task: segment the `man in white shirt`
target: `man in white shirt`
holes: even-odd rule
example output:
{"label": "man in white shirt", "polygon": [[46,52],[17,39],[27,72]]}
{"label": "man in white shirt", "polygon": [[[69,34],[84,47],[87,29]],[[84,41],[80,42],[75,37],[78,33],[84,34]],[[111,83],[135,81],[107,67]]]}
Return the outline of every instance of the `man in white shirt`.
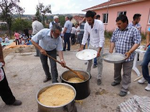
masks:
{"label": "man in white shirt", "polygon": [[[101,84],[101,80],[103,65],[102,61],[103,47],[105,38],[104,37],[104,27],[102,22],[101,24],[98,20],[94,19],[94,13],[91,11],[87,11],[85,16],[86,18],[87,23],[85,25],[84,30],[84,34],[82,42],[82,44],[79,50],[83,50],[83,48],[87,41],[88,35],[89,33],[90,35],[90,43],[89,48],[92,49],[96,50],[97,51],[97,55],[98,71],[97,81],[97,85],[100,85]],[[89,60],[87,68],[87,71],[90,75],[91,73],[92,60]]]}
{"label": "man in white shirt", "polygon": [[[42,23],[38,21],[36,17],[33,17],[32,28],[33,32],[32,30],[32,35],[33,35],[37,34],[40,30],[44,28],[43,24]],[[36,49],[36,55],[34,56],[39,57],[39,52],[37,48]],[[39,42],[38,41],[38,43],[39,43]]]}

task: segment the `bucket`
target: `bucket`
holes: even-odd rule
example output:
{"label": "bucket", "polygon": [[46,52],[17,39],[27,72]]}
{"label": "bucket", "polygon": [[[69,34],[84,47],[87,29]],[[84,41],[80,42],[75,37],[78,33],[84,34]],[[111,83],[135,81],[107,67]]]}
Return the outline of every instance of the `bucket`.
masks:
{"label": "bucket", "polygon": [[75,77],[79,77],[77,75],[70,71],[66,71],[63,73],[62,73],[61,77],[60,77],[62,82],[65,83],[67,83],[74,87],[76,91],[76,95],[75,100],[81,100],[87,98],[90,94],[90,86],[89,88],[90,80],[90,76],[88,72],[83,71],[79,70],[74,70],[77,72],[81,75],[84,76],[85,80],[83,82],[77,83],[73,83],[68,81],[69,79]]}

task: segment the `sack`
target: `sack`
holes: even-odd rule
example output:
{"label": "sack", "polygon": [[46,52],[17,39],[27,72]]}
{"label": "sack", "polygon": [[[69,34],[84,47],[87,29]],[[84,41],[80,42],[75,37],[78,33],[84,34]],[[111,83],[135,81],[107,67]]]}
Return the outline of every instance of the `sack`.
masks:
{"label": "sack", "polygon": [[4,73],[2,68],[0,68],[0,80],[1,82],[4,78]]}

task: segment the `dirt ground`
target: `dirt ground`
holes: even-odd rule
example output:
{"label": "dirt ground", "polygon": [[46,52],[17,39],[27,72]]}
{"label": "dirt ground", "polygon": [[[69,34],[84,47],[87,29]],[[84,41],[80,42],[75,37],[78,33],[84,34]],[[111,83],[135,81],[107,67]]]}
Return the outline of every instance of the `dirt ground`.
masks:
{"label": "dirt ground", "polygon": [[[52,83],[51,81],[47,82],[48,83],[43,83],[43,79],[45,78],[45,75],[41,65],[40,59],[38,57],[34,57],[35,51],[34,53],[34,48],[35,47],[31,46],[30,47],[14,48],[10,48],[5,51],[4,52],[6,65],[5,66],[5,70],[9,84],[12,90],[15,97],[23,102],[24,103],[20,106],[14,107],[16,106],[9,106],[5,105],[3,101],[0,98],[0,112],[37,112],[37,108],[38,108],[36,99],[36,95],[39,90],[40,89]],[[96,81],[97,72],[97,68],[92,68],[92,78],[90,81],[90,88],[91,92],[89,96],[85,99],[79,102],[76,102],[76,105],[78,112],[115,112],[118,105],[124,101],[125,101],[130,98],[134,95],[143,96],[150,96],[150,93],[144,90],[144,89],[147,84],[139,85],[138,83],[133,81],[137,76],[133,70],[132,73],[132,80],[130,88],[130,91],[128,95],[124,97],[120,97],[118,94],[120,89],[120,85],[113,87],[112,88],[111,83],[113,80],[113,64],[104,61],[103,63],[104,67],[103,69],[102,84],[99,86],[97,86]],[[79,46],[80,45],[75,45],[77,46],[73,46],[71,51],[65,51],[64,54],[65,60],[68,66],[73,69],[77,69],[85,71],[86,69],[85,61],[82,61],[76,58],[76,53]],[[58,67],[59,76],[65,71],[68,69],[63,68],[58,64],[57,63]],[[105,47],[105,48],[104,52],[108,52],[108,47]],[[138,68],[139,68],[141,72],[141,68],[140,65]],[[142,59],[142,56],[140,56],[140,59]]]}

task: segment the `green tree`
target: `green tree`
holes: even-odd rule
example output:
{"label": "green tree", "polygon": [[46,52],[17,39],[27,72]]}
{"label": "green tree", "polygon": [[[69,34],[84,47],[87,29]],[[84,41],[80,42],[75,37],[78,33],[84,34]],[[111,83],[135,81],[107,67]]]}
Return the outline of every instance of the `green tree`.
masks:
{"label": "green tree", "polygon": [[60,24],[63,28],[65,21],[65,16],[61,15],[60,14],[59,19]]}
{"label": "green tree", "polygon": [[35,16],[37,17],[38,21],[42,22],[41,21],[41,17],[42,19],[41,15],[40,10],[38,6],[36,6],[36,12]]}
{"label": "green tree", "polygon": [[[37,10],[36,14],[40,15],[42,15],[42,22],[45,27],[45,22],[46,14],[51,13],[52,13],[51,10],[51,5],[44,6],[43,3],[39,3],[36,9]],[[38,13],[39,13],[40,14],[38,14]],[[35,14],[35,16],[36,16],[36,15]]]}
{"label": "green tree", "polygon": [[13,14],[18,14],[16,13],[20,14],[24,12],[23,8],[22,8],[17,4],[21,1],[17,0],[0,0],[0,15],[2,20],[7,22],[7,26],[9,31],[10,38],[11,36],[11,30],[12,24]]}
{"label": "green tree", "polygon": [[25,29],[31,29],[32,28],[31,23],[32,25],[32,21],[27,20],[18,18],[14,20],[13,19],[12,27],[12,31],[23,31]]}

